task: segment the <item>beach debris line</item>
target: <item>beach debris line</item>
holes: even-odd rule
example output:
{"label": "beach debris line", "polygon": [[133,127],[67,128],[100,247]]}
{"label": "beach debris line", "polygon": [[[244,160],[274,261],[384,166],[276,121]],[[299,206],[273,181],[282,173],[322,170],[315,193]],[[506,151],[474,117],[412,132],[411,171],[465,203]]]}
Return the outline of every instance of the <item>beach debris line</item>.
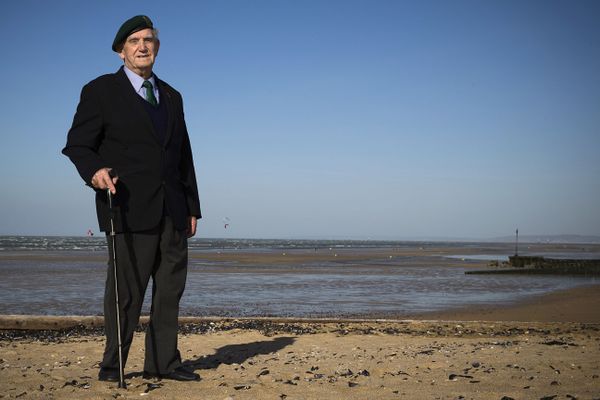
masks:
{"label": "beach debris line", "polygon": [[[183,335],[203,334],[236,330],[255,330],[266,336],[285,334],[299,335],[323,333],[334,333],[341,336],[378,334],[419,336],[420,335],[443,337],[447,336],[464,337],[486,335],[490,337],[514,337],[524,335],[561,335],[552,339],[546,337],[547,346],[559,345],[557,341],[573,344],[565,346],[571,347],[577,344],[566,335],[592,330],[600,333],[600,329],[592,324],[574,323],[554,324],[551,328],[543,323],[531,323],[521,326],[505,322],[491,322],[487,323],[473,322],[463,322],[459,325],[452,323],[438,323],[427,321],[353,321],[335,322],[335,320],[290,320],[290,322],[281,322],[281,319],[257,319],[251,318],[229,319],[225,318],[217,320],[201,320],[197,322],[180,322],[179,333]],[[85,336],[104,336],[103,326],[89,326],[78,324],[68,328],[49,330],[0,328],[0,340],[19,341],[39,341],[45,343],[64,343],[70,339]],[[520,344],[520,340],[496,340],[488,343],[495,346],[507,347]],[[144,332],[147,328],[147,323],[142,323],[136,328],[136,332]],[[424,351],[438,348],[430,345]]]}
{"label": "beach debris line", "polygon": [[561,339],[552,339],[542,342],[542,344],[550,346],[578,346],[578,344],[568,341],[563,338],[559,338]]}

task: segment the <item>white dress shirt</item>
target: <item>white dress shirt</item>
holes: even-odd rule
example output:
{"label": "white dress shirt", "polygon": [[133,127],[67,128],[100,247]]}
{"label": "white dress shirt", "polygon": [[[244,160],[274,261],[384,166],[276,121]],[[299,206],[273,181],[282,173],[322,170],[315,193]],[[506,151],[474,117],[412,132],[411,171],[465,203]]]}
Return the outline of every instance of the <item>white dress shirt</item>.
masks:
{"label": "white dress shirt", "polygon": [[[129,69],[124,65],[124,70],[134,89],[142,98],[146,99],[146,89],[142,86],[144,81],[146,80]],[[153,91],[157,101],[157,104],[159,104],[159,92],[157,86],[155,82],[154,75],[153,75],[147,80],[152,83]]]}

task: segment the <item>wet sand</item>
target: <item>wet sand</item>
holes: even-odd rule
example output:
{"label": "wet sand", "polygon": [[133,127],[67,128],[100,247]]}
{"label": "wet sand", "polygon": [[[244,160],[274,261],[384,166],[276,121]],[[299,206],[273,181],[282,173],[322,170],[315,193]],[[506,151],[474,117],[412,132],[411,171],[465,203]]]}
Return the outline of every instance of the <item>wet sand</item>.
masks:
{"label": "wet sand", "polygon": [[600,324],[600,285],[596,284],[577,288],[554,292],[545,295],[537,296],[515,304],[493,307],[472,307],[466,306],[461,309],[415,315],[407,315],[406,318],[460,321],[489,321],[548,322],[572,322]]}
{"label": "wet sand", "polygon": [[[344,247],[340,248],[332,247],[299,248],[281,249],[235,249],[231,248],[206,250],[190,249],[190,260],[199,260],[217,262],[233,262],[258,265],[268,265],[294,263],[307,263],[313,261],[362,261],[385,260],[390,257],[429,257],[476,254],[485,254],[505,256],[509,254],[514,254],[514,243],[458,243],[454,244],[439,242],[399,242],[398,247]],[[107,257],[105,249],[97,251],[20,251],[10,250],[0,251],[0,260],[27,261],[95,261],[105,265]],[[600,254],[600,244],[565,244],[543,243],[522,243],[519,254],[523,255],[534,254],[544,254],[551,258],[553,253],[558,255],[566,253],[585,258],[588,254],[596,255]],[[473,263],[464,263],[470,267]]]}
{"label": "wet sand", "polygon": [[[510,244],[443,244],[399,243],[397,247],[374,248],[344,247],[265,249],[216,249],[191,251],[186,290],[182,299],[181,316],[257,317],[261,316],[318,317],[412,318],[411,313],[433,312],[445,309],[459,309],[465,305],[481,307],[501,303],[510,303],[532,295],[565,289],[595,282],[593,277],[524,276],[501,276],[465,275],[464,272],[491,268],[488,261],[468,258],[468,254],[502,258],[514,250]],[[106,269],[106,253],[99,251],[0,251],[0,314],[101,315]],[[587,256],[597,254],[600,249],[599,245],[527,245],[528,251]],[[149,297],[143,310],[148,313]]]}
{"label": "wet sand", "polygon": [[[184,361],[203,376],[200,382],[187,383],[146,379],[141,376],[143,361],[143,332],[136,333],[126,370],[128,389],[117,389],[116,384],[96,381],[104,343],[98,317],[0,317],[0,395],[4,398],[44,399],[137,399],[145,397],[157,399],[189,398],[194,399],[388,399],[402,398],[453,399],[589,399],[600,398],[600,291],[597,285],[542,296],[536,300],[497,309],[477,310],[416,316],[422,320],[387,321],[307,320],[257,318],[234,319],[182,318],[180,348]],[[89,328],[58,331],[13,330],[18,321],[32,328],[45,326],[66,327],[74,322],[87,324]]]}

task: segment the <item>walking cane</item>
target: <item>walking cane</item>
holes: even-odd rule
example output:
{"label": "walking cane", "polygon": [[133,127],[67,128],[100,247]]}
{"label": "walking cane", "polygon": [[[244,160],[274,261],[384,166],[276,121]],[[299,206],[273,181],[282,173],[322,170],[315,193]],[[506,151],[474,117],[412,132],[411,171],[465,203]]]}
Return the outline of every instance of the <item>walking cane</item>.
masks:
{"label": "walking cane", "polygon": [[110,235],[112,240],[112,244],[114,279],[114,284],[116,308],[116,317],[117,329],[118,347],[119,369],[119,381],[118,388],[127,388],[124,379],[124,369],[122,351],[121,329],[120,322],[120,307],[119,302],[118,279],[117,269],[116,248],[116,241],[114,225],[114,211],[112,201],[112,194],[109,188],[107,191],[110,215]]}

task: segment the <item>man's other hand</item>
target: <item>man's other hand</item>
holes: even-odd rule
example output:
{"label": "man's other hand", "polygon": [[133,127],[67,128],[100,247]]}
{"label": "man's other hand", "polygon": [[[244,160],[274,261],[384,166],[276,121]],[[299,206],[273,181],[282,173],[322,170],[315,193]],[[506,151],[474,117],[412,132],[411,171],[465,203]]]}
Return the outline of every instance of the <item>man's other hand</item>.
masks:
{"label": "man's other hand", "polygon": [[118,176],[111,178],[110,176],[110,172],[113,168],[101,168],[94,174],[92,178],[91,183],[94,188],[104,190],[109,189],[112,194],[116,194],[116,190],[115,186],[118,180]]}
{"label": "man's other hand", "polygon": [[189,238],[194,236],[196,234],[197,222],[197,218],[194,216],[190,216],[189,215],[188,220],[187,237]]}

